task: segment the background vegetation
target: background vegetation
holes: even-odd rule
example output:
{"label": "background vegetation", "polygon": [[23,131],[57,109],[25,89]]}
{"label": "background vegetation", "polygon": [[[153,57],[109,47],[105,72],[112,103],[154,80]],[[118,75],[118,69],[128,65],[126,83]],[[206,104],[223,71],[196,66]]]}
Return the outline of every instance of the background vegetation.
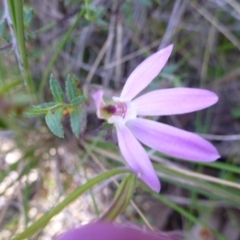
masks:
{"label": "background vegetation", "polygon": [[[170,43],[174,43],[174,50],[168,63],[162,72],[148,88],[153,89],[186,86],[210,89],[218,94],[220,100],[215,106],[195,114],[185,114],[180,116],[160,117],[158,120],[202,135],[216,145],[222,157],[216,162],[207,164],[186,162],[168,158],[150,149],[149,153],[162,183],[161,194],[154,194],[139,184],[130,205],[122,214],[118,216],[117,221],[160,231],[178,231],[185,234],[185,239],[218,239],[239,240],[240,207],[240,150],[239,146],[240,134],[240,60],[239,56],[240,44],[240,4],[234,0],[211,0],[205,1],[183,0],[127,0],[123,1],[111,0],[30,0],[2,0],[0,4],[0,176],[0,239],[20,239],[18,234],[25,231],[27,239],[52,239],[67,230],[96,218],[106,210],[111,202],[118,184],[123,176],[123,170],[119,170],[123,163],[113,135],[102,127],[102,122],[97,119],[92,101],[87,97],[96,89],[103,88],[109,96],[118,95],[131,71],[147,56]],[[51,108],[59,111],[52,124]],[[119,173],[114,180],[110,177]],[[100,176],[95,180],[90,180],[96,176]]]}

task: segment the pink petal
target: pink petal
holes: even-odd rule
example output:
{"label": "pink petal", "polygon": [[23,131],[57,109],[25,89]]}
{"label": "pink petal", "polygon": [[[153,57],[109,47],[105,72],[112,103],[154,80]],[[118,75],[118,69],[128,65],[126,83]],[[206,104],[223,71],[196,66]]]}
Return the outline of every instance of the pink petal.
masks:
{"label": "pink petal", "polygon": [[149,116],[162,115],[181,114],[195,111],[203,109],[210,106],[214,104],[218,101],[218,96],[214,93],[210,91],[201,89],[189,88],[173,88],[169,89],[165,89],[153,91],[145,94],[132,101],[135,107],[138,115]]}
{"label": "pink petal", "polygon": [[113,224],[109,222],[102,222],[98,221],[100,222],[91,223],[84,225],[79,228],[68,231],[58,238],[58,240],[183,240],[183,234],[175,232],[151,232],[145,229],[140,229],[135,226],[131,228],[127,226],[117,224]]}
{"label": "pink petal", "polygon": [[104,100],[103,99],[103,92],[102,90],[99,90],[95,91],[92,95],[92,97],[94,101],[95,105],[97,109],[97,114],[98,118],[104,118],[101,115],[101,109],[105,104]]}
{"label": "pink petal", "polygon": [[161,191],[160,190],[160,183],[150,160],[146,152],[139,142],[136,139],[128,128],[124,125],[116,124],[117,134],[119,147],[122,154],[124,158],[129,165],[139,178],[144,182],[153,190],[157,192]]}
{"label": "pink petal", "polygon": [[151,55],[135,68],[135,69],[130,75],[126,82],[121,94],[120,98],[125,101],[133,99],[136,95],[146,87],[159,73],[165,65],[172,51],[173,47],[173,45],[169,45],[169,46]]}
{"label": "pink petal", "polygon": [[218,152],[214,146],[206,140],[195,134],[164,124],[145,119],[137,118],[136,119],[128,121],[127,125],[136,138],[143,143],[148,146],[156,150],[171,156],[183,159],[197,161],[208,162],[213,161],[220,157]]}

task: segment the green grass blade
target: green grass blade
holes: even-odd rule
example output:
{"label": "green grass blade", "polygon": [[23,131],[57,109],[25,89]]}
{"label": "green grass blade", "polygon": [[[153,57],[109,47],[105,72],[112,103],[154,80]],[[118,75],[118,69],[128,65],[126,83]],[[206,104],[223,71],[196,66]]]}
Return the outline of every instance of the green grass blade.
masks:
{"label": "green grass blade", "polygon": [[161,195],[154,192],[148,188],[144,185],[143,188],[149,192],[154,198],[156,198],[176,211],[189,220],[196,224],[198,224],[206,227],[211,229],[211,230],[219,240],[228,240],[227,238],[218,232],[213,229],[210,228],[209,225],[208,225],[197,218],[193,215],[191,214],[183,208],[171,201],[167,198]]}
{"label": "green grass blade", "polygon": [[24,22],[23,15],[23,4],[22,0],[15,1],[9,0],[8,3],[12,19],[14,29],[17,42],[20,54],[23,69],[20,69],[22,72],[26,84],[28,89],[29,93],[34,93],[34,88],[28,64],[26,47],[25,44],[25,36],[24,25],[23,20]]}
{"label": "green grass blade", "polygon": [[61,212],[64,208],[74,201],[84,193],[98,183],[116,175],[129,172],[125,169],[115,169],[101,174],[94,178],[90,180],[85,184],[81,186],[75,190],[70,194],[59,204],[55,207],[49,212],[47,213],[34,223],[20,234],[18,235],[14,238],[11,240],[20,240],[25,239],[31,236],[39,230],[43,228],[51,219],[53,217],[57,214]]}

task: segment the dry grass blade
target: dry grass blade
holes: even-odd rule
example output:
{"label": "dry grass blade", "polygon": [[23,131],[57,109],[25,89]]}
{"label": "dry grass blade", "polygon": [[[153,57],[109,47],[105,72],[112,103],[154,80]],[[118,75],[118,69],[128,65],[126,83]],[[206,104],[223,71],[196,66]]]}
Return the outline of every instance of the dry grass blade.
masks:
{"label": "dry grass blade", "polygon": [[102,47],[92,67],[85,81],[86,87],[86,92],[89,92],[87,91],[90,83],[94,75],[96,70],[104,56],[104,55],[106,52],[113,39],[114,35],[110,34]]}
{"label": "dry grass blade", "polygon": [[227,38],[240,50],[240,42],[236,36],[231,32],[228,29],[228,28],[223,25],[210,13],[203,7],[202,7],[195,2],[194,2],[190,0],[190,4],[194,7],[197,12],[199,13],[205,18],[221,32]]}
{"label": "dry grass blade", "polygon": [[233,0],[223,0],[230,5],[231,7],[232,5],[232,8],[236,10],[238,13],[239,15],[240,13],[240,5],[237,1]]}

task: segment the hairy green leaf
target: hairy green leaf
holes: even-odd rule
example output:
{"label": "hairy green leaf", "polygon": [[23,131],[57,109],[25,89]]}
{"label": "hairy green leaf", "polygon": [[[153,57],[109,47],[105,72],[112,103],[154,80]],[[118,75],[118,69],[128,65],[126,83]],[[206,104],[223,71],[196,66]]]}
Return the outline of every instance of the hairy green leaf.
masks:
{"label": "hairy green leaf", "polygon": [[60,85],[53,74],[51,74],[50,79],[50,88],[52,93],[54,97],[57,102],[63,102],[64,100],[64,95],[62,89]]}
{"label": "hairy green leaf", "polygon": [[73,111],[70,115],[70,121],[72,130],[76,137],[78,138],[80,134],[81,126],[81,111],[77,109],[78,110]]}
{"label": "hairy green leaf", "polygon": [[66,85],[66,92],[69,102],[72,102],[74,98],[76,98],[78,95],[78,91],[75,85],[73,78],[69,75],[67,76]]}
{"label": "hairy green leaf", "polygon": [[86,99],[85,96],[81,95],[82,96],[78,96],[72,99],[71,101],[71,105],[74,107],[78,107],[83,103],[87,100]]}
{"label": "hairy green leaf", "polygon": [[58,109],[53,113],[50,111],[47,113],[45,117],[46,123],[51,131],[52,131],[52,133],[61,138],[65,137],[64,136],[63,127],[61,122],[62,116],[62,109]]}

